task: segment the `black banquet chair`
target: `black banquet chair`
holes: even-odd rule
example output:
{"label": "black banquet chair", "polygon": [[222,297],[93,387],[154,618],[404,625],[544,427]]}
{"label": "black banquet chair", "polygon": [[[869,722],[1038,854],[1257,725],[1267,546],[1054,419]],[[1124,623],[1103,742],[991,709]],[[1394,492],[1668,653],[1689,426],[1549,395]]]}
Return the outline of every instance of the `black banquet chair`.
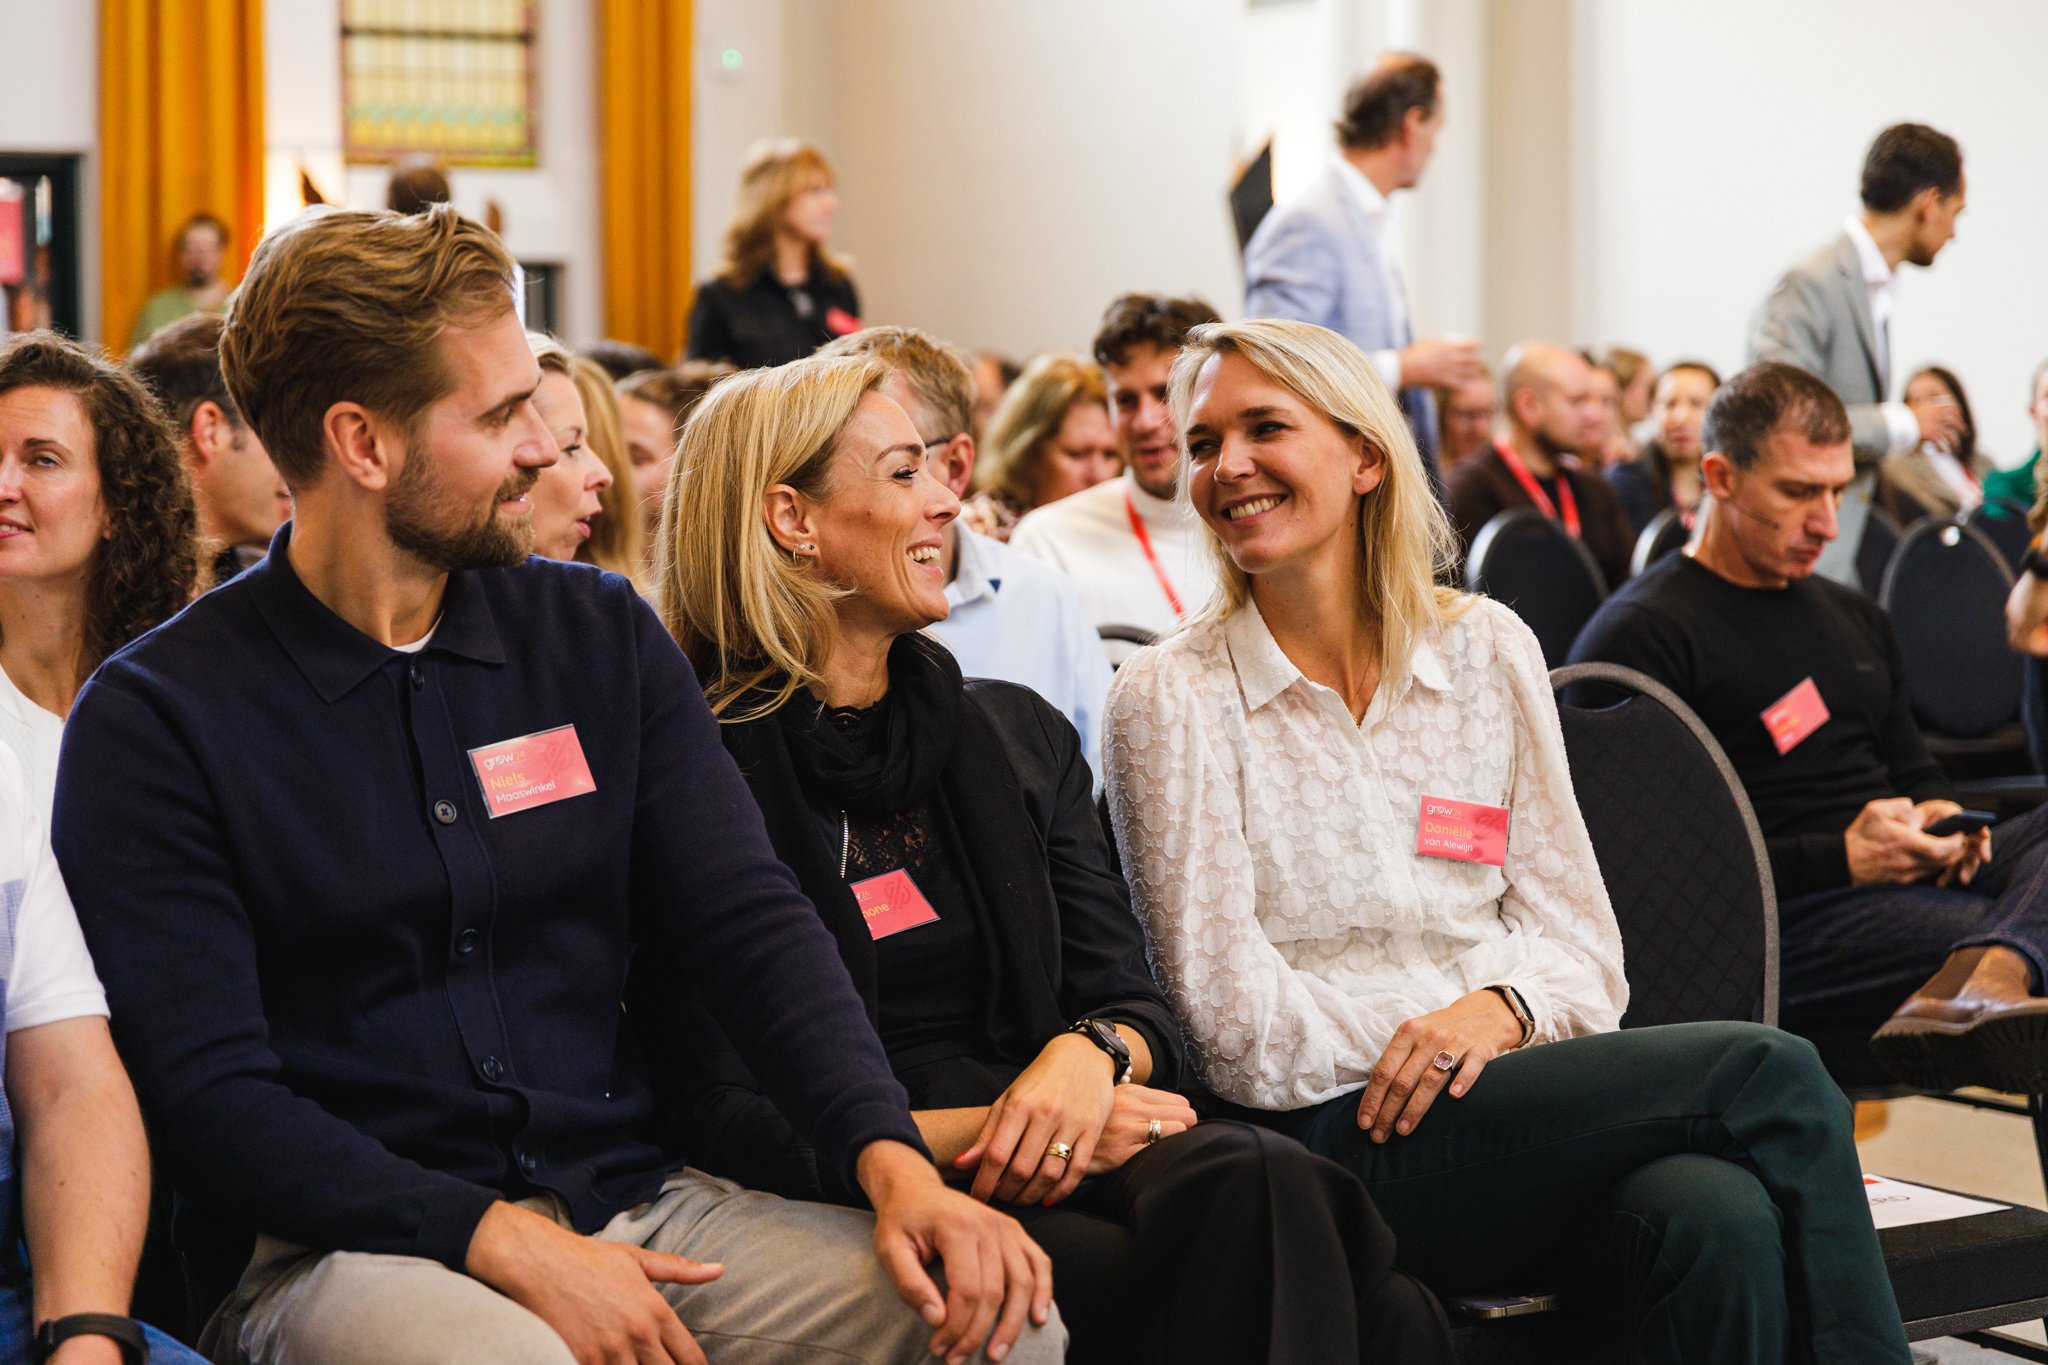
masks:
{"label": "black banquet chair", "polygon": [[1663,558],[1684,548],[1691,538],[1692,529],[1677,508],[1665,508],[1654,516],[1638,535],[1631,556],[1631,576],[1640,575],[1650,566]]}
{"label": "black banquet chair", "polygon": [[1493,597],[1512,609],[1534,631],[1549,667],[1562,665],[1577,635],[1604,600],[1607,590],[1600,568],[1586,547],[1532,507],[1509,508],[1488,521],[1473,538],[1466,566],[1466,588]]}
{"label": "black banquet chair", "polygon": [[[1777,908],[1767,852],[1743,787],[1711,733],[1677,697],[1649,677],[1614,664],[1587,663],[1556,670],[1551,675],[1573,783],[1620,928],[1632,996],[1623,1027],[1714,1019],[1776,1022],[1778,986]],[[1880,1242],[1910,1340],[1958,1336],[2009,1356],[2048,1361],[2048,1352],[1991,1329],[2048,1315],[2048,1212],[2013,1207],[1965,1218],[1882,1230]]]}
{"label": "black banquet chair", "polygon": [[2029,509],[2025,505],[2010,499],[1999,499],[1984,503],[1967,515],[1965,523],[1982,533],[1999,551],[2014,574],[2018,573],[2032,534],[2027,521]]}
{"label": "black banquet chair", "polygon": [[1856,582],[1869,597],[1879,598],[1885,574],[1904,535],[1897,523],[1883,508],[1872,503],[1866,510],[1866,518],[1855,556]]}
{"label": "black banquet chair", "polygon": [[1978,740],[2017,723],[2021,710],[2022,661],[2008,646],[2003,608],[2014,578],[1998,548],[1977,529],[1954,521],[1924,521],[1908,531],[1893,554],[1878,593],[1878,601],[1890,615],[1904,659],[1915,716],[1929,736],[1952,740]]}

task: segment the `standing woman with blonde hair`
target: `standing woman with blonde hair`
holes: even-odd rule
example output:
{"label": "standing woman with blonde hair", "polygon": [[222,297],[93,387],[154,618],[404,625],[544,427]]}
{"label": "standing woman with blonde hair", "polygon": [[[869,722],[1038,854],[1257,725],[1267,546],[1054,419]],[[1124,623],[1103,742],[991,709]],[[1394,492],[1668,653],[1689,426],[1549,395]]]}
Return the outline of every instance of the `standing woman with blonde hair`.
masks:
{"label": "standing woman with blonde hair", "polygon": [[609,373],[597,362],[580,355],[572,357],[571,376],[586,419],[585,442],[610,474],[610,482],[597,490],[602,514],[593,524],[591,537],[577,550],[577,559],[619,574],[644,587],[647,573],[647,540],[638,503],[638,492],[626,446],[618,402]]}
{"label": "standing woman with blonde hair", "polygon": [[[829,356],[730,378],[710,394],[685,425],[661,525],[660,612],[690,658],[781,858],[834,936],[939,1171],[1013,1214],[1050,1257],[1075,1362],[1263,1361],[1275,1365],[1424,1365],[1452,1359],[1440,1310],[1425,1290],[1392,1269],[1394,1246],[1353,1177],[1284,1136],[1252,1124],[1201,1121],[1174,1087],[1182,1070],[1181,1029],[1146,969],[1143,938],[1096,815],[1091,774],[1074,727],[1032,690],[991,679],[964,680],[951,654],[923,631],[948,613],[940,544],[959,503],[932,468],[917,426],[882,390],[890,368],[876,358]],[[856,1196],[818,1162],[710,1022],[657,973],[629,980],[626,1010],[669,1093],[663,1104],[698,1167],[789,1197],[843,1201]]]}
{"label": "standing woman with blonde hair", "polygon": [[1507,607],[1439,585],[1452,536],[1401,412],[1360,349],[1319,326],[1267,321],[1197,327],[1173,367],[1169,400],[1184,437],[1181,484],[1221,555],[1221,589],[1201,618],[1122,665],[1111,691],[1106,749],[1109,806],[1157,970],[1186,1027],[1194,1065],[1220,1099],[1356,1172],[1397,1235],[1403,1267],[1444,1294],[1541,1284],[1578,1309],[1629,1325],[1650,1362],[1907,1363],[1909,1353],[1862,1189],[1848,1105],[1805,1040],[1748,1022],[1617,1030],[1627,999],[1620,935],[1578,805],[1539,644]]}
{"label": "standing woman with blonde hair", "polygon": [[963,516],[976,531],[1006,541],[1017,520],[1030,511],[1113,478],[1121,472],[1122,461],[1109,411],[1107,382],[1100,366],[1079,353],[1063,352],[1036,357],[1006,391],[993,416],[983,447],[984,456],[976,473],[977,494],[963,510]]}
{"label": "standing woman with blonde hair", "polygon": [[687,324],[686,359],[727,361],[741,369],[778,365],[809,355],[821,345],[859,329],[859,301],[846,261],[827,248],[839,204],[833,170],[816,147],[793,138],[756,143],[744,163],[735,207],[726,231],[723,257],[716,277],[699,285]]}

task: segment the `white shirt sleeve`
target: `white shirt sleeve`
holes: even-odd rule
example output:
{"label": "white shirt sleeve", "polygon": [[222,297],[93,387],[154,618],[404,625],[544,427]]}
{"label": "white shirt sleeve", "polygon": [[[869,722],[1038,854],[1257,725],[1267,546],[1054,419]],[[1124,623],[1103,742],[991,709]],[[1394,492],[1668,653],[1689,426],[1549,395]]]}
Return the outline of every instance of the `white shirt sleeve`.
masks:
{"label": "white shirt sleeve", "polygon": [[1572,784],[1555,702],[1537,640],[1521,622],[1500,613],[1504,627],[1495,631],[1495,661],[1509,682],[1516,709],[1510,829],[1499,915],[1510,934],[1469,948],[1461,962],[1463,978],[1477,985],[1505,984],[1516,988],[1529,1008],[1536,1028],[1530,1042],[1551,1041],[1617,1029],[1629,998],[1619,929]]}
{"label": "white shirt sleeve", "polygon": [[1216,718],[1204,716],[1195,685],[1152,650],[1127,660],[1111,688],[1104,741],[1110,808],[1137,907],[1146,923],[1155,976],[1166,986],[1210,1089],[1229,1102],[1265,1109],[1290,1109],[1316,1103],[1362,1084],[1398,1022],[1314,976],[1294,969],[1268,938],[1257,915],[1258,892],[1239,793],[1208,733]]}
{"label": "white shirt sleeve", "polygon": [[1910,407],[1902,402],[1887,402],[1880,405],[1888,430],[1888,454],[1899,454],[1911,451],[1919,444],[1920,438],[1919,424]]}
{"label": "white shirt sleeve", "polygon": [[1377,372],[1390,391],[1398,393],[1402,385],[1402,371],[1401,354],[1398,349],[1384,349],[1371,352],[1370,358]]}
{"label": "white shirt sleeve", "polygon": [[11,954],[8,964],[4,1022],[8,1032],[82,1016],[107,1016],[108,1007],[50,845],[46,818],[33,813],[19,761],[11,751],[0,745],[0,839],[5,839],[4,869],[0,869],[0,907],[7,916]]}

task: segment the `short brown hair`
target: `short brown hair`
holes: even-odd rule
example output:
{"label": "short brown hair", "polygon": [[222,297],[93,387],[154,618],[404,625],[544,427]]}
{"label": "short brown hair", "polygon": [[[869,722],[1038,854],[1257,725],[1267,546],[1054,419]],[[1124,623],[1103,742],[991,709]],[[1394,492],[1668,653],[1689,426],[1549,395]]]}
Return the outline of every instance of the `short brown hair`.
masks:
{"label": "short brown hair", "polygon": [[1865,207],[1876,212],[1894,212],[1904,208],[1923,189],[1934,187],[1943,198],[1955,194],[1962,181],[1962,153],[1955,139],[1925,124],[1903,123],[1883,129],[1869,148],[1861,173],[1860,196]]}
{"label": "short brown hair", "polygon": [[738,371],[729,363],[698,360],[687,360],[674,367],[638,372],[617,383],[617,396],[634,398],[668,410],[672,418],[672,434],[679,435],[682,425],[696,406],[713,387]]}
{"label": "short brown hair", "polygon": [[221,363],[230,391],[286,481],[295,490],[316,483],[324,467],[322,423],[335,402],[353,400],[399,423],[408,423],[451,390],[454,382],[437,344],[449,326],[486,322],[512,309],[517,265],[498,237],[446,205],[437,205],[412,217],[384,211],[319,210],[265,236],[229,308],[220,343]]}
{"label": "short brown hair", "polygon": [[905,326],[874,326],[837,338],[819,352],[831,355],[874,356],[902,376],[917,399],[946,430],[931,436],[949,438],[963,433],[979,440],[975,415],[976,385],[968,361],[958,349],[925,330]]}
{"label": "short brown hair", "polygon": [[401,159],[394,164],[387,190],[387,208],[391,211],[408,215],[421,212],[434,204],[449,202],[452,197],[452,190],[443,165],[438,158],[423,154],[415,154]]}
{"label": "short brown hair", "polygon": [[1428,59],[1411,53],[1390,53],[1348,87],[1342,116],[1335,126],[1341,147],[1362,151],[1386,145],[1398,136],[1410,109],[1420,109],[1426,117],[1433,115],[1438,106],[1441,79],[1439,69]]}
{"label": "short brown hair", "polygon": [[1781,362],[1764,362],[1740,372],[1719,388],[1704,414],[1702,437],[1704,449],[1723,453],[1739,469],[1754,467],[1769,436],[1782,427],[1794,426],[1807,441],[1818,446],[1844,443],[1851,439],[1850,423],[1843,402],[1820,378],[1801,368]]}
{"label": "short brown hair", "polygon": [[1106,311],[1093,344],[1095,360],[1104,367],[1125,365],[1133,348],[1144,343],[1168,352],[1179,351],[1193,327],[1221,321],[1220,314],[1198,297],[1179,297],[1134,293],[1118,297]]}
{"label": "short brown hair", "polygon": [[177,320],[156,331],[127,357],[126,366],[151,389],[179,428],[182,440],[200,403],[210,401],[219,406],[231,421],[240,423],[240,415],[230,395],[220,366],[219,345],[223,318],[218,314],[196,313]]}
{"label": "short brown hair", "polygon": [[89,672],[121,646],[176,614],[190,601],[200,576],[196,507],[175,432],[162,409],[139,379],[98,352],[45,330],[21,334],[0,345],[0,395],[26,387],[47,387],[77,396],[95,436],[94,453],[108,533],[94,553],[88,573],[80,677]]}

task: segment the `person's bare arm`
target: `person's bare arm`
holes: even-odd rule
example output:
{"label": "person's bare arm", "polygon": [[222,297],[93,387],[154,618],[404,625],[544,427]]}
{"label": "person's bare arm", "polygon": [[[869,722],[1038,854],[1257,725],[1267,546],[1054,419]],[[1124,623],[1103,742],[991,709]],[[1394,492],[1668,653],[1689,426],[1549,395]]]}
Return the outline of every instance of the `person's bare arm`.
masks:
{"label": "person's bare arm", "polygon": [[2017,652],[2039,656],[2048,656],[2048,582],[2031,572],[2021,572],[2005,604],[2010,646]]}
{"label": "person's bare arm", "polygon": [[[83,1016],[25,1028],[8,1035],[5,1084],[20,1140],[23,1221],[33,1278],[33,1315],[36,1322],[82,1313],[127,1314],[148,1218],[149,1160],[139,1108],[103,1017]],[[51,1358],[68,1365],[120,1360],[117,1344],[104,1337],[76,1337]]]}

